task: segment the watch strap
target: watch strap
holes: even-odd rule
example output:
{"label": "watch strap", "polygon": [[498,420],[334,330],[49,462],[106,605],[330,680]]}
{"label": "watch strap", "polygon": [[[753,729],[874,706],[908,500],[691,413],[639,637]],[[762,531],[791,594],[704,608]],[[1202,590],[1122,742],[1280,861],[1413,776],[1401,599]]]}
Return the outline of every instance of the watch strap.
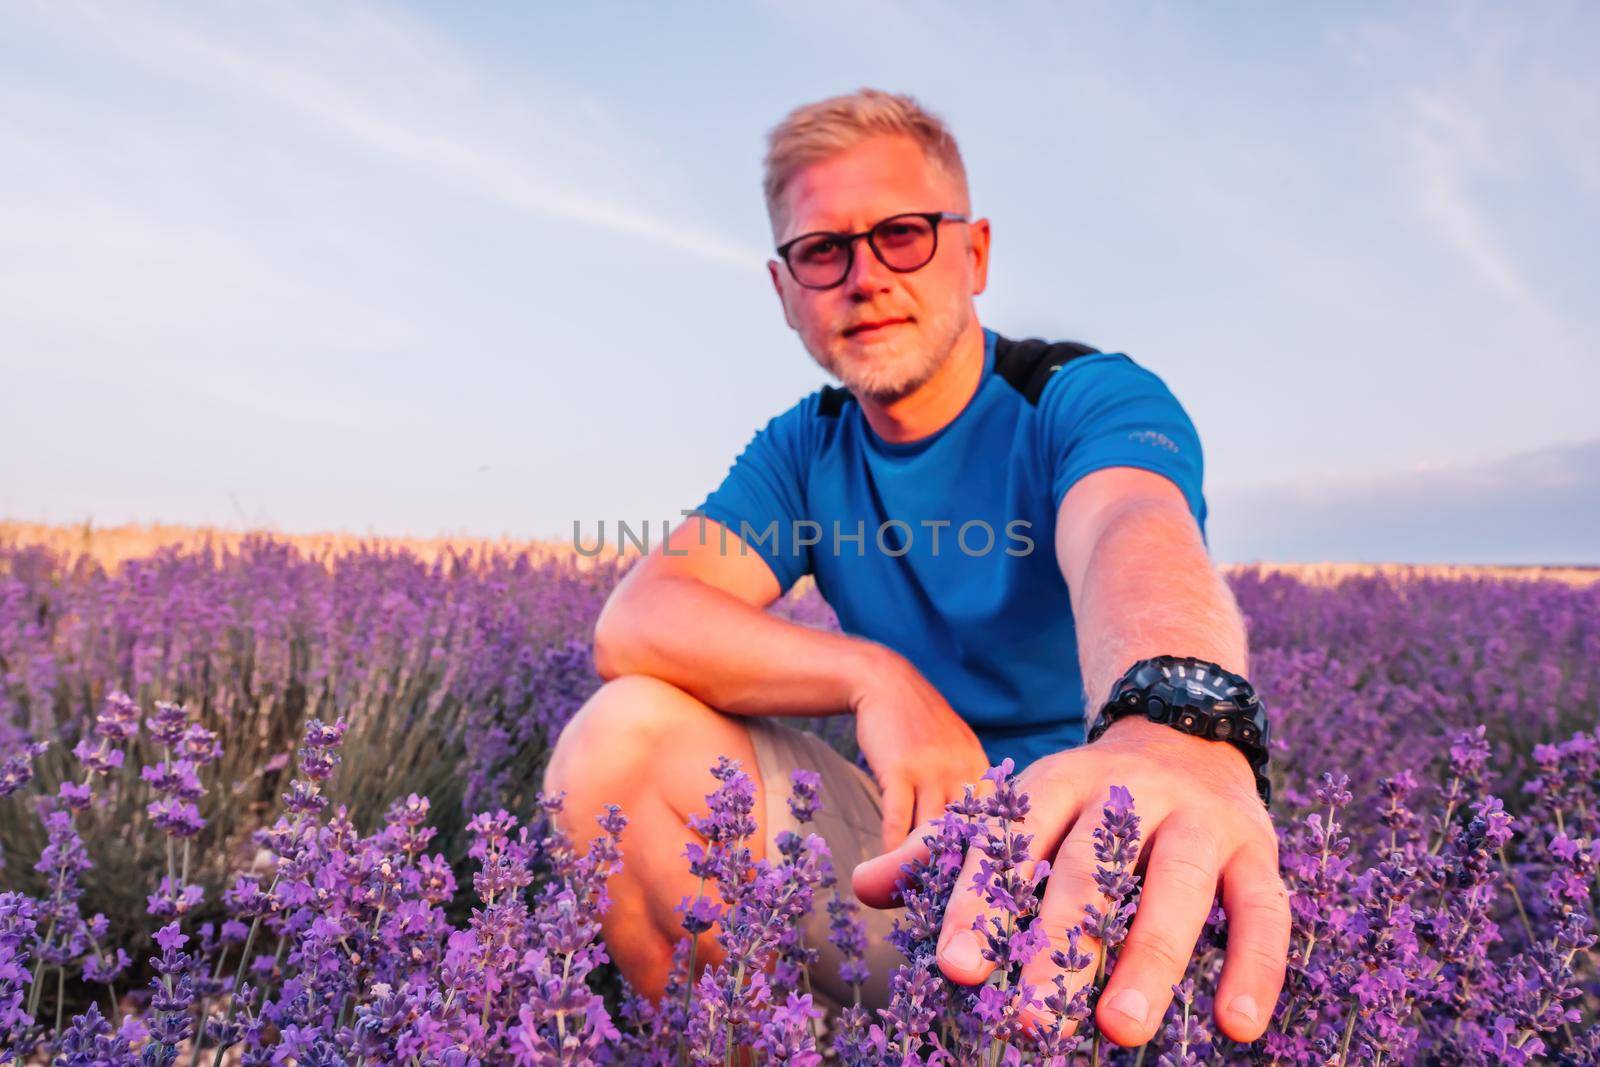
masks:
{"label": "watch strap", "polygon": [[[1227,743],[1240,750],[1251,767],[1263,804],[1270,804],[1271,784],[1266,772],[1270,728],[1262,701],[1248,680],[1213,663],[1192,657],[1158,656],[1136,662],[1117,682],[1087,736],[1088,743],[1097,740],[1113,722],[1135,714],[1200,738]],[[1212,695],[1207,689],[1215,689],[1221,696]]]}

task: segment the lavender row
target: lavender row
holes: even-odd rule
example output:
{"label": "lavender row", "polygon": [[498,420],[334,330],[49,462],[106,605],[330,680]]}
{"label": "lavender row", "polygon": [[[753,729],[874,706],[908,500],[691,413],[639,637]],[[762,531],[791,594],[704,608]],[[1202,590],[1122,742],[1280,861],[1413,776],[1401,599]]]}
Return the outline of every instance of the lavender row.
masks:
{"label": "lavender row", "polygon": [[[1033,925],[1039,877],[1007,860],[1027,851],[1015,824],[1027,805],[997,768],[991,796],[956,804],[930,836],[931,860],[908,872],[908,912],[894,939],[904,958],[886,1011],[823,1011],[809,993],[815,950],[794,942],[795,915],[825,907],[858,986],[861,935],[819,838],[787,839],[769,864],[749,861],[747,778],[724,764],[690,863],[708,892],[683,906],[684,936],[670,993],[655,1004],[631,995],[607,960],[597,932],[624,812],[609,812],[581,850],[553,830],[558,800],[531,792],[550,739],[595,685],[584,637],[616,573],[507,556],[434,563],[378,550],[315,560],[263,539],[232,555],[167,552],[111,572],[32,550],[0,551],[0,888],[0,1055],[68,1063],[214,1061],[226,1045],[243,1062],[383,1063],[636,1062],[1055,1063],[1139,1061],[1097,1037],[1092,1010],[1139,892],[1136,798],[1121,796],[1101,816],[1100,876],[1114,903],[1053,949]],[[1251,625],[1252,673],[1275,713],[1281,853],[1296,915],[1288,981],[1268,1037],[1237,1049],[1206,1025],[1227,931],[1215,911],[1164,1031],[1141,1062],[1600,1062],[1594,935],[1600,804],[1600,593],[1552,583],[1365,578],[1326,588],[1246,571],[1231,582]],[[932,965],[932,943],[964,851],[975,844],[993,857],[978,888],[1008,910],[988,949],[1009,964],[978,990],[948,984]],[[1020,986],[1021,962],[1049,950],[1076,980],[1053,990]],[[691,981],[693,935],[715,939],[726,959]],[[795,619],[828,626],[825,604],[785,605]],[[1040,1034],[1017,1021],[1041,1006],[1062,1024]],[[799,814],[816,805],[798,781]]]}

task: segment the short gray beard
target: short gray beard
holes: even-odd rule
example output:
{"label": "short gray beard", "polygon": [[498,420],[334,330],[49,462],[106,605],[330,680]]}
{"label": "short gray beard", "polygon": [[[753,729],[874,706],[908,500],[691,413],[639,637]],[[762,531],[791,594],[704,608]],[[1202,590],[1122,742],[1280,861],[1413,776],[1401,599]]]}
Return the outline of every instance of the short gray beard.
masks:
{"label": "short gray beard", "polygon": [[928,320],[928,333],[934,338],[929,357],[913,370],[909,377],[886,380],[877,374],[864,377],[841,375],[839,367],[830,360],[823,366],[844,384],[852,394],[862,399],[868,398],[880,405],[888,405],[899,401],[919,390],[947,365],[953,354],[955,346],[968,324],[969,312],[964,308],[960,311]]}

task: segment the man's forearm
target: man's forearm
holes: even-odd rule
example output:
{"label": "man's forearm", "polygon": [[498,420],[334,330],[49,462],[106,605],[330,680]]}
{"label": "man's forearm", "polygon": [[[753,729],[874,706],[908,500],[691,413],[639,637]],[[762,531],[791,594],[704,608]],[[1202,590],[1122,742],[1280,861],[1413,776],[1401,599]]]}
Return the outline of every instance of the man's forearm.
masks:
{"label": "man's forearm", "polygon": [[1240,674],[1248,675],[1247,639],[1243,619],[1231,590],[1211,561],[1190,514],[1162,501],[1140,501],[1121,508],[1101,532],[1088,564],[1081,603],[1074,604],[1088,719],[1091,724],[1117,679],[1137,660],[1163,654],[1195,656]]}
{"label": "man's forearm", "polygon": [[891,654],[881,646],[841,634],[822,631],[783,620],[724,591],[687,576],[652,577],[648,590],[622,590],[606,605],[596,626],[596,667],[605,679],[624,674],[645,674],[670,682],[711,706],[733,714],[824,715],[850,711],[858,687],[875,657]]}

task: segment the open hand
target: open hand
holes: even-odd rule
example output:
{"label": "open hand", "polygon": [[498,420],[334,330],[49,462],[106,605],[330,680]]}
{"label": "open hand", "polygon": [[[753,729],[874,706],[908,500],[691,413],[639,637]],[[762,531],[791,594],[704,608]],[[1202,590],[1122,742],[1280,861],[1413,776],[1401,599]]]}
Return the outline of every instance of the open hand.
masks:
{"label": "open hand", "polygon": [[[1068,930],[1083,923],[1085,905],[1107,906],[1094,881],[1093,830],[1115,784],[1131,791],[1147,845],[1144,883],[1138,910],[1095,1014],[1100,1031],[1121,1046],[1138,1046],[1154,1037],[1188,964],[1220,887],[1229,925],[1228,946],[1215,1001],[1217,1025],[1233,1041],[1252,1042],[1264,1032],[1283,983],[1290,932],[1289,896],[1279,874],[1276,833],[1255,789],[1253,774],[1241,753],[1226,744],[1190,737],[1161,724],[1130,718],[1115,722],[1096,743],[1039,759],[1020,774],[1017,788],[1030,796],[1031,808],[1020,829],[1032,835],[1029,862],[1052,861],[1038,917],[1052,948],[1066,949]],[[939,964],[947,978],[969,986],[985,980],[996,965],[982,958],[974,922],[992,911],[972,887],[981,854],[972,848],[948,906],[939,939]],[[896,907],[895,886],[904,864],[929,853],[918,832],[895,849],[862,864],[852,878],[857,896],[872,907]],[[1058,969],[1045,950],[1024,967],[1021,981],[1050,992]],[[1093,979],[1094,962],[1083,971],[1062,972],[1069,995]],[[1101,946],[1084,935],[1078,947],[1096,957]]]}

